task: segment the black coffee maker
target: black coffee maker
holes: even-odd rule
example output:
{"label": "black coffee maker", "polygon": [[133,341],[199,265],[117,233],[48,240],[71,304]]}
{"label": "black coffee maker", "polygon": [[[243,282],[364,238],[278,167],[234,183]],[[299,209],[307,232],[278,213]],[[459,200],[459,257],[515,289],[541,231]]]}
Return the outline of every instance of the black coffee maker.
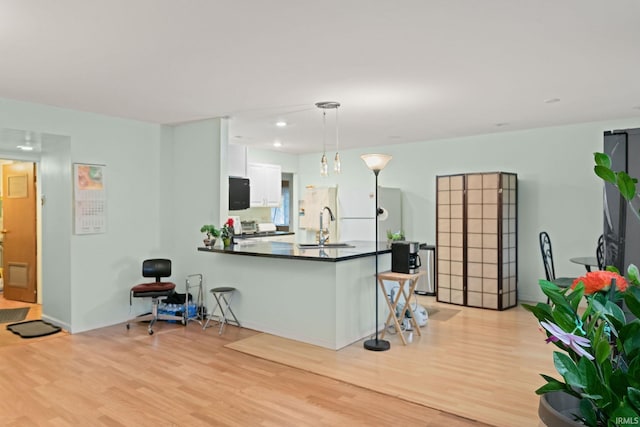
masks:
{"label": "black coffee maker", "polygon": [[416,273],[421,264],[419,253],[419,242],[413,242],[401,241],[392,243],[392,271],[395,272],[408,274],[412,274]]}

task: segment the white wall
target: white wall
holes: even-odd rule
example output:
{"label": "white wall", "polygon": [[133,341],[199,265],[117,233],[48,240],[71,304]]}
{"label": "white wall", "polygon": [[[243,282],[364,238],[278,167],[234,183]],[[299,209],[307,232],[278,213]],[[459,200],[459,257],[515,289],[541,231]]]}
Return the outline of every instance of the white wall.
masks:
{"label": "white wall", "polygon": [[[42,133],[69,137],[70,149],[57,154],[59,161],[68,164],[48,164],[52,174],[43,173],[43,189],[50,183],[61,192],[57,200],[48,199],[52,206],[57,206],[62,212],[43,208],[43,269],[50,268],[51,274],[43,274],[43,317],[53,318],[74,333],[120,322],[128,318],[129,288],[140,280],[141,261],[154,254],[164,252],[160,246],[161,227],[160,212],[168,207],[161,205],[160,192],[161,128],[157,125],[5,99],[0,99],[0,128],[24,129]],[[106,164],[107,206],[107,233],[94,235],[70,235],[71,206],[64,188],[71,192],[71,166],[73,162]],[[50,182],[48,177],[58,176]]]}
{"label": "white wall", "polygon": [[[153,256],[168,256],[174,259],[174,281],[182,288],[186,274],[197,273],[206,265],[207,271],[222,271],[206,280],[217,284],[230,276],[217,257],[195,251],[203,238],[198,228],[205,223],[221,223],[226,217],[227,183],[224,159],[227,135],[225,120],[215,119],[173,127],[168,127],[40,105],[0,99],[0,128],[22,129],[64,137],[54,160],[43,173],[43,189],[50,183],[60,193],[51,205],[62,211],[43,210],[43,268],[52,269],[43,278],[43,315],[57,319],[74,333],[121,322],[128,318],[128,295],[131,285],[140,281],[141,260]],[[568,257],[593,254],[601,226],[601,184],[592,172],[592,152],[602,149],[602,134],[605,130],[640,127],[640,120],[622,120],[373,148],[341,152],[343,171],[341,175],[321,178],[317,172],[320,153],[296,156],[275,152],[250,150],[250,161],[282,164],[283,171],[294,173],[297,190],[309,185],[373,185],[373,176],[359,157],[362,153],[381,151],[395,156],[380,176],[380,185],[401,188],[403,192],[403,222],[408,239],[432,243],[435,239],[435,175],[461,172],[502,170],[519,173],[519,259],[520,299],[543,299],[536,282],[543,275],[537,240],[538,231],[545,229],[552,235],[558,274],[577,275],[583,273],[582,267],[569,263]],[[108,224],[106,234],[78,236],[71,234],[71,166],[73,162],[106,164]]]}
{"label": "white wall", "polygon": [[519,179],[519,296],[521,300],[542,300],[543,296],[538,287],[538,280],[544,276],[538,242],[538,232],[547,230],[552,238],[557,275],[576,276],[585,273],[584,267],[570,263],[568,259],[575,256],[595,256],[596,243],[602,228],[602,184],[593,173],[592,152],[602,151],[604,130],[640,127],[640,120],[620,120],[522,131],[346,151],[341,152],[343,173],[323,178],[318,173],[319,153],[301,156],[299,170],[300,188],[310,184],[318,186],[351,185],[355,182],[374,186],[374,177],[359,156],[366,153],[377,152],[390,154],[394,157],[379,176],[379,185],[402,188],[403,194],[403,225],[408,239],[435,244],[435,176],[456,173],[494,171],[516,172]]}

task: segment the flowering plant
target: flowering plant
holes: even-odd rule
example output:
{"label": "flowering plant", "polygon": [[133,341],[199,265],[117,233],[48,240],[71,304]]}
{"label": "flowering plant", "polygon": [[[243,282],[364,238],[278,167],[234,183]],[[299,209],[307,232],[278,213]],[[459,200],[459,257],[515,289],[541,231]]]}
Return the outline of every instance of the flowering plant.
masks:
{"label": "flowering plant", "polygon": [[228,218],[228,219],[223,225],[220,231],[220,235],[223,240],[225,239],[229,239],[233,236],[234,232],[234,221],[232,218]]}
{"label": "flowering plant", "polygon": [[[571,288],[562,289],[545,280],[540,280],[540,286],[551,302],[534,305],[523,304],[524,308],[532,312],[545,330],[548,343],[553,343],[560,351],[554,351],[553,356],[554,365],[562,380],[541,373],[547,383],[535,391],[538,395],[554,391],[563,391],[580,399],[580,414],[573,414],[589,427],[617,425],[616,419],[638,419],[640,415],[640,319],[640,285],[637,268],[633,265],[628,268],[629,281],[614,271],[594,271],[576,279]],[[630,312],[626,314],[620,306],[623,300]],[[586,308],[581,308],[579,303],[586,299]]]}
{"label": "flowering plant", "polygon": [[[553,351],[554,366],[562,379],[540,374],[547,382],[535,392],[540,395],[556,391],[564,392],[579,399],[579,412],[572,415],[589,427],[629,425],[640,425],[640,319],[640,285],[638,268],[634,265],[629,265],[626,279],[613,267],[607,267],[607,271],[594,271],[576,279],[571,287],[562,289],[547,280],[540,280],[540,287],[550,302],[533,305],[523,304],[524,308],[533,313],[546,333],[548,343],[552,343],[561,351]],[[609,156],[595,152],[595,173],[603,179],[617,187],[636,215],[640,219],[631,202],[636,196],[637,179],[629,177],[625,172],[612,172]]]}

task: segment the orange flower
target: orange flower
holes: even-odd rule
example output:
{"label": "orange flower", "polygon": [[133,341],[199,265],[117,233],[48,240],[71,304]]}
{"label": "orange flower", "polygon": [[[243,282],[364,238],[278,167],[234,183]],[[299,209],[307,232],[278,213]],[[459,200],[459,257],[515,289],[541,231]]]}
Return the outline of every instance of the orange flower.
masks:
{"label": "orange flower", "polygon": [[603,271],[596,271],[587,273],[586,275],[575,279],[571,287],[573,290],[580,281],[585,285],[585,294],[592,294],[601,291],[607,291],[610,287],[612,279],[616,279],[616,288],[623,293],[627,288],[627,282],[625,278],[616,273],[602,270]]}

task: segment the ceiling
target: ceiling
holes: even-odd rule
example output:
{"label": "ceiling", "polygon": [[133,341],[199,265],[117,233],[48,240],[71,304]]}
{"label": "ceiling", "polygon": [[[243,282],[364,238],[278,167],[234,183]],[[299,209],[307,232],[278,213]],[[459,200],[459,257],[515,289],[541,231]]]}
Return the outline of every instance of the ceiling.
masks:
{"label": "ceiling", "polygon": [[[326,129],[327,152],[335,147],[335,110],[327,110],[327,128],[323,129],[322,111],[313,105],[320,101],[339,101],[339,149],[347,149],[464,136],[617,118],[640,117],[640,2],[636,0],[323,0],[178,0],[0,0],[0,97],[26,101],[156,123],[172,124],[214,117],[229,117],[230,142],[293,153],[321,152]],[[287,121],[288,127],[275,127],[277,120]],[[283,145],[274,149],[276,139]]]}

